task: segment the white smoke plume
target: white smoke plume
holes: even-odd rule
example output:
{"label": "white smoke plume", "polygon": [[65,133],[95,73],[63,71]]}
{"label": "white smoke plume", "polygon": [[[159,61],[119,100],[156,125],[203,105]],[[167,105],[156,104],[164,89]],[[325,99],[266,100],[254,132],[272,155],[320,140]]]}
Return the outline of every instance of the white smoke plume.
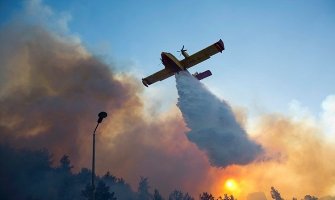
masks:
{"label": "white smoke plume", "polygon": [[200,82],[186,71],[176,75],[177,88],[179,96],[177,105],[181,111],[184,119],[190,129],[187,135],[188,139],[197,145],[201,150],[205,151],[210,161],[213,166],[222,167],[235,164],[244,165],[253,161],[262,151],[262,147],[249,139],[245,131],[237,121],[229,105],[224,101],[219,99],[214,95]]}

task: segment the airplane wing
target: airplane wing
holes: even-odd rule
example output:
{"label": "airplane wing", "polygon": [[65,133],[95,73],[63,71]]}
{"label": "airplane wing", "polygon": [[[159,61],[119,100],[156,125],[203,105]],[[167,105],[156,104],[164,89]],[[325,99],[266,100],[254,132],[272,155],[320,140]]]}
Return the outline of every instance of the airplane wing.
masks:
{"label": "airplane wing", "polygon": [[181,65],[185,67],[185,69],[189,68],[202,62],[210,58],[210,56],[211,56],[219,52],[223,53],[222,52],[224,49],[224,44],[222,40],[220,39],[219,41],[196,53],[180,61]]}
{"label": "airplane wing", "polygon": [[147,87],[152,84],[158,81],[161,81],[175,74],[176,73],[171,70],[169,70],[165,68],[165,69],[159,71],[143,79],[142,78],[142,83]]}

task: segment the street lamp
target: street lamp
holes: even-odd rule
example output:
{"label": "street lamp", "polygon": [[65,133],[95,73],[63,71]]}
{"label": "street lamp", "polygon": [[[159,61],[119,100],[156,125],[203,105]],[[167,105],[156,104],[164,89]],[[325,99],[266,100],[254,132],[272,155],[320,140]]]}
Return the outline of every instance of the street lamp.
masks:
{"label": "street lamp", "polygon": [[99,118],[98,118],[96,127],[95,128],[93,134],[93,145],[92,162],[92,190],[93,188],[92,192],[93,198],[91,199],[95,200],[95,182],[94,184],[95,176],[95,139],[96,131],[99,125],[102,121],[103,119],[107,117],[107,113],[105,112],[100,112],[98,115]]}

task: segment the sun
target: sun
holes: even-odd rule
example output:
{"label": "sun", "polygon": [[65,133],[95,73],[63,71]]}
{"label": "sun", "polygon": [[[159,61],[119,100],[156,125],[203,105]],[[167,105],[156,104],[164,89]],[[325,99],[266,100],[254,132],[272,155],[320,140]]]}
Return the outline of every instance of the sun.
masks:
{"label": "sun", "polygon": [[242,188],[244,184],[244,180],[241,179],[241,180],[231,177],[226,177],[222,179],[221,179],[219,183],[216,185],[215,190],[216,190],[215,194],[220,195],[218,196],[224,197],[224,195],[229,195],[227,196],[233,195],[234,197],[235,198],[240,199],[240,195],[242,194]]}
{"label": "sun", "polygon": [[227,179],[225,182],[225,186],[224,184],[225,189],[231,192],[231,193],[235,193],[239,191],[239,187],[237,182],[233,179]]}

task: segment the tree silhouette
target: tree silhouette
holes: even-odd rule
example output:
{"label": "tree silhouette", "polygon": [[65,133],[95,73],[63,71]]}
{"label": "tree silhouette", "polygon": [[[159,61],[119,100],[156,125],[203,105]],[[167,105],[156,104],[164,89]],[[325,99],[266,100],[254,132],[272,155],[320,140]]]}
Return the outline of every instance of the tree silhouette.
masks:
{"label": "tree silhouette", "polygon": [[110,186],[111,190],[115,193],[115,196],[119,199],[124,199],[128,200],[132,199],[137,199],[137,195],[138,196],[131,188],[130,185],[125,182],[124,179],[116,177],[109,172],[108,172],[100,179],[104,181],[106,185]]}
{"label": "tree silhouette", "polygon": [[236,199],[235,199],[233,195],[227,196],[229,195],[225,194],[224,195],[223,199],[220,195],[220,198],[219,196],[217,200],[238,200]]}
{"label": "tree silhouette", "polygon": [[150,186],[149,188],[148,178],[141,177],[140,182],[139,180],[138,193],[138,199],[141,200],[151,200],[152,198],[152,196],[149,191]]}
{"label": "tree silhouette", "polygon": [[279,192],[273,187],[271,187],[271,193],[270,191],[272,199],[277,200],[284,200],[281,196]]}
{"label": "tree silhouette", "polygon": [[169,199],[170,200],[194,200],[194,198],[187,193],[185,194],[183,194],[183,192],[179,190],[174,190],[171,194],[170,192]]}
{"label": "tree silhouette", "polygon": [[212,194],[205,192],[201,194],[200,195],[200,200],[215,200],[214,196]]}
{"label": "tree silhouette", "polygon": [[[45,149],[34,151],[23,149],[14,149],[6,145],[0,144],[0,158],[4,158],[4,162],[0,162],[0,186],[0,199],[9,200],[23,199],[24,200],[40,200],[44,199],[55,200],[59,199],[64,200],[76,199],[80,200],[85,199],[92,200],[93,189],[90,183],[92,172],[86,168],[82,168],[80,172],[74,173],[70,170],[73,168],[69,156],[65,155],[60,159],[57,167],[52,167],[52,155]],[[96,179],[97,184],[95,194],[96,200],[113,200],[117,199],[138,200],[162,200],[164,199],[156,188],[153,195],[150,193],[148,179],[141,177],[139,183],[137,192],[133,191],[130,186],[122,178],[118,178],[108,172],[100,178],[97,174]],[[184,194],[181,190],[174,190],[168,197],[169,200],[195,200],[188,193]],[[280,193],[273,187],[271,187],[271,197],[275,200],[283,200]],[[214,196],[209,193],[205,192],[200,195],[200,200],[215,200]],[[226,194],[222,197],[217,198],[217,200],[237,200],[232,196]],[[317,196],[307,195],[301,200],[318,200]],[[292,199],[297,200],[297,198]]]}
{"label": "tree silhouette", "polygon": [[109,186],[106,185],[103,181],[99,181],[96,189],[96,200],[116,200],[116,198],[114,196],[114,192],[110,193],[109,190]]}
{"label": "tree silhouette", "polygon": [[80,183],[89,183],[87,182],[91,181],[91,177],[92,173],[91,170],[90,170],[86,168],[82,168],[78,174],[76,176],[77,181]]}
{"label": "tree silhouette", "polygon": [[182,200],[184,195],[183,194],[182,192],[178,190],[174,190],[169,196],[169,200]]}
{"label": "tree silhouette", "polygon": [[[96,188],[95,195],[95,200],[116,200],[116,198],[114,196],[114,192],[110,193],[109,190],[109,186],[106,185],[103,181],[99,181]],[[92,185],[88,184],[87,184],[85,188],[82,192],[82,196],[83,196],[89,200],[93,200],[93,194],[92,196],[93,190],[93,189]]]}
{"label": "tree silhouette", "polygon": [[108,171],[103,177],[104,181],[107,181],[113,183],[117,183],[118,182],[118,178],[114,176]]}
{"label": "tree silhouette", "polygon": [[164,200],[164,198],[162,197],[157,189],[154,190],[153,200]]}
{"label": "tree silhouette", "polygon": [[[34,151],[28,150],[26,149],[20,150],[12,148],[8,145],[0,144],[0,157],[2,160],[0,163],[0,199],[9,199],[7,200],[16,199],[50,199],[51,194],[53,197],[57,196],[57,191],[48,189],[51,187],[53,188],[57,187],[53,181],[53,169],[51,166],[51,154],[45,149]],[[51,184],[45,184],[47,180]]]}
{"label": "tree silhouette", "polygon": [[56,175],[55,179],[58,179],[59,184],[58,189],[58,198],[64,200],[71,200],[75,198],[73,193],[75,184],[74,183],[75,180],[73,174],[72,176],[71,170],[73,167],[69,158],[69,156],[65,155],[60,159],[60,165],[56,170]]}
{"label": "tree silhouette", "polygon": [[69,172],[70,173],[72,168],[74,167],[72,166],[68,155],[63,155],[63,156],[60,160],[60,164],[59,169],[65,172]]}
{"label": "tree silhouette", "polygon": [[194,200],[194,198],[187,193],[184,195],[184,196],[183,200]]}
{"label": "tree silhouette", "polygon": [[304,200],[318,200],[318,198],[314,196],[308,195],[307,194],[304,198]]}

